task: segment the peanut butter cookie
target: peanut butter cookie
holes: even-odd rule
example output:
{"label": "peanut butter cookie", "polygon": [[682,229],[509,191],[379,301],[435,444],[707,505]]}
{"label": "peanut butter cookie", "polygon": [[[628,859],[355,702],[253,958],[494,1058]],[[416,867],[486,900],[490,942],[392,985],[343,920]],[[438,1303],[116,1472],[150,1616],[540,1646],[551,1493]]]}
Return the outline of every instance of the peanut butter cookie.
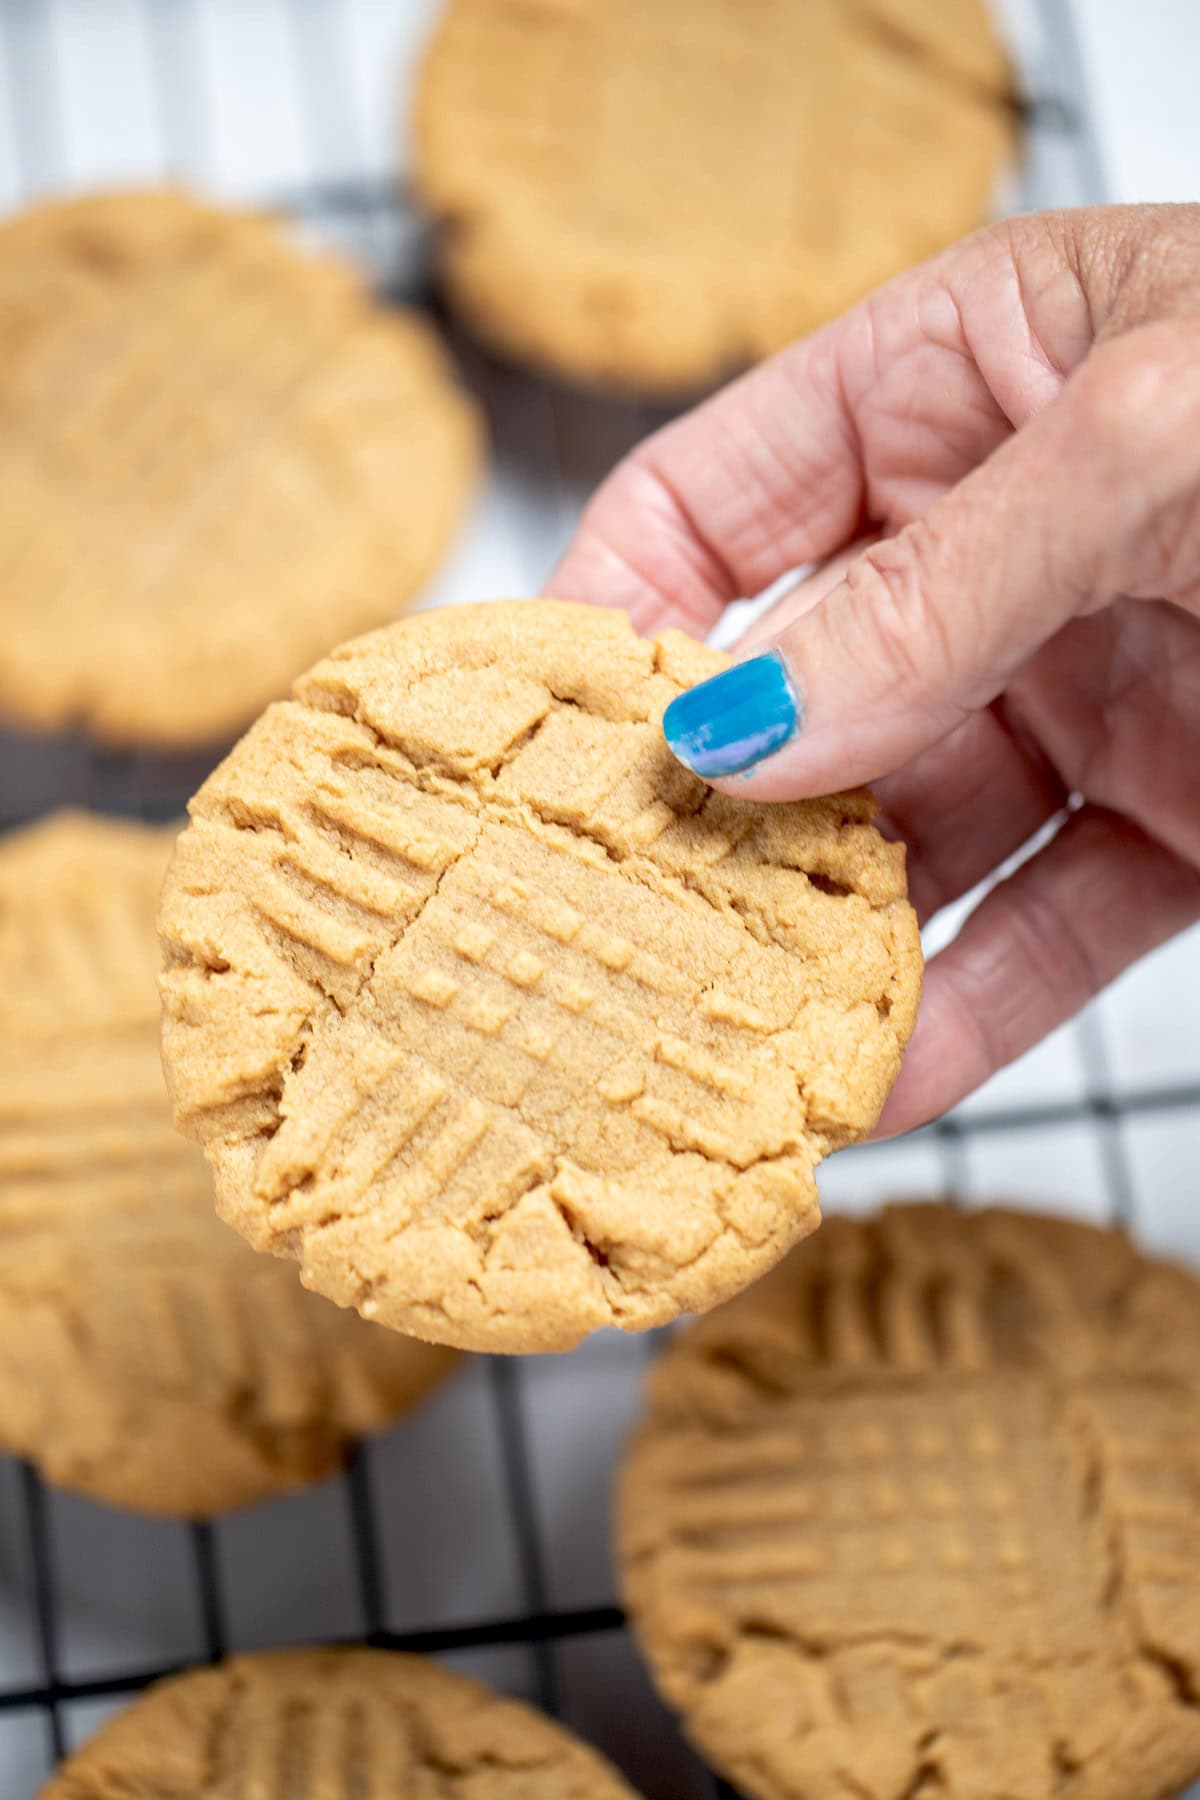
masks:
{"label": "peanut butter cookie", "polygon": [[443,551],[463,509],[478,458],[479,426],[430,329],[415,317],[374,305],[348,266],[301,252],[268,218],[219,210],[167,190],[97,196],[39,207],[0,226],[0,712],[21,724],[54,728],[80,723],[102,739],[178,746],[230,737],[332,642],[390,618],[410,600]]}
{"label": "peanut butter cookie", "polygon": [[664,705],[725,660],[676,633],[644,642],[621,614],[555,602],[513,602],[428,613],[342,647],[297,683],[292,701],[271,707],[196,796],[163,892],[164,1057],[179,1124],[204,1143],[217,1175],[218,1211],[258,1248],[299,1259],[305,1284],[396,1328],[461,1346],[523,1351],[566,1347],[602,1324],[637,1330],[717,1303],[761,1274],[817,1223],[815,1164],[872,1128],[913,1025],[922,969],[915,917],[905,898],[903,849],[878,835],[865,792],[769,809],[718,795],[671,758],[659,728]]}
{"label": "peanut butter cookie", "polygon": [[315,1649],[240,1656],[214,1668],[195,1669],[151,1688],[65,1762],[42,1790],[40,1800],[212,1800],[218,1795],[245,1795],[247,1800],[400,1800],[401,1795],[444,1800],[635,1800],[633,1792],[597,1753],[536,1711],[428,1660],[387,1651]]}
{"label": "peanut butter cookie", "polygon": [[211,1177],[199,1152],[173,1132],[159,1058],[154,911],[173,832],[63,813],[0,842],[0,1447],[33,1458],[49,1480],[119,1505],[158,1514],[200,1516],[296,1486],[334,1467],[349,1437],[389,1422],[438,1378],[452,1359],[448,1353],[368,1326],[300,1288],[293,1269],[256,1257],[214,1216]]}
{"label": "peanut butter cookie", "polygon": [[693,389],[812,330],[888,278],[982,223],[1013,140],[1012,77],[982,0],[742,0],[449,0],[428,52],[415,109],[418,190],[445,223],[444,266],[451,299],[483,336],[507,353],[572,378],[650,393]]}
{"label": "peanut butter cookie", "polygon": [[1180,1270],[1143,1260],[1120,1234],[1003,1210],[974,1215],[931,1204],[891,1209],[873,1223],[833,1220],[755,1289],[677,1338],[653,1375],[647,1419],[633,1440],[621,1478],[619,1539],[626,1599],[655,1678],[697,1744],[748,1795],[764,1800],[1020,1795],[1023,1800],[1166,1800],[1200,1773],[1200,1283]]}

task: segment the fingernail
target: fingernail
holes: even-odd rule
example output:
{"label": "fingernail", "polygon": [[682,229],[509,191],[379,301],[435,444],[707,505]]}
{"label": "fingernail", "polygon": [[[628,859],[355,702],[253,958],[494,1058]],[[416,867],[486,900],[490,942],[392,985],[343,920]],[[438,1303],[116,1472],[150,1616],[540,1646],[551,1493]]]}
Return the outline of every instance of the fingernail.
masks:
{"label": "fingernail", "polygon": [[669,749],[684,765],[705,779],[721,778],[748,770],[783,746],[803,724],[803,711],[780,654],[773,650],[736,664],[672,700],[663,717],[663,730]]}

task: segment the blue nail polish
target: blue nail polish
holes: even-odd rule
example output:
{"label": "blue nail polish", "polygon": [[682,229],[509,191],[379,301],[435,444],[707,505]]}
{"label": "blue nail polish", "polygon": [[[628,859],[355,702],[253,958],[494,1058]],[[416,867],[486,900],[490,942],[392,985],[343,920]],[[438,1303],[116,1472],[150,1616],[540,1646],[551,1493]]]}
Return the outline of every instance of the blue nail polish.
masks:
{"label": "blue nail polish", "polygon": [[783,746],[803,724],[803,711],[779,652],[772,651],[736,664],[674,699],[663,714],[663,732],[670,750],[682,763],[706,780],[726,777],[748,770]]}

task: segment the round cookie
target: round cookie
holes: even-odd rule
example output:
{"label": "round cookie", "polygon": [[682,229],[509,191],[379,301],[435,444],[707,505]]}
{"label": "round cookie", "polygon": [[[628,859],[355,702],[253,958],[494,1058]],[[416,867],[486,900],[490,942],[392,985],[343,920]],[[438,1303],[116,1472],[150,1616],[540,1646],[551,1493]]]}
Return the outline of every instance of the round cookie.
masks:
{"label": "round cookie", "polygon": [[1001,1210],[972,1215],[930,1204],[893,1208],[871,1223],[834,1220],[753,1290],[675,1339],[652,1377],[647,1417],[631,1442],[619,1483],[619,1551],[631,1620],[659,1685],[699,1748],[756,1800],[1022,1795],[1022,1800],[1166,1800],[1200,1774],[1200,1281],[1180,1270],[1143,1260],[1119,1233]]}
{"label": "round cookie", "polygon": [[774,350],[831,318],[892,275],[940,249],[983,221],[1013,141],[1012,76],[981,0],[765,0],[749,20],[741,0],[448,0],[418,84],[415,120],[418,191],[444,223],[443,260],[450,297],[481,335],[508,354],[573,379],[652,394],[686,392]]}
{"label": "round cookie", "polygon": [[397,1800],[407,1795],[453,1800],[636,1800],[632,1790],[602,1758],[562,1727],[530,1708],[431,1661],[395,1652],[360,1649],[306,1649],[239,1656],[215,1667],[192,1670],[152,1687],[67,1760],[40,1792],[45,1800],[214,1800],[218,1794],[257,1800]]}
{"label": "round cookie", "polygon": [[32,1458],[49,1480],[115,1504],[166,1515],[200,1516],[301,1485],[336,1465],[349,1439],[396,1417],[444,1372],[451,1353],[369,1327],[301,1288],[291,1268],[256,1257],[214,1215],[211,1177],[199,1152],[173,1131],[159,1060],[154,911],[173,832],[72,813],[0,840],[0,1447]]}
{"label": "round cookie", "polygon": [[301,251],[267,218],[218,210],[171,191],[144,191],[45,205],[0,225],[0,693],[0,712],[25,725],[56,728],[81,723],[101,739],[178,746],[229,738],[333,641],[393,617],[426,579],[460,518],[478,464],[480,427],[431,330],[414,315],[387,311],[370,300],[348,266]]}
{"label": "round cookie", "polygon": [[258,1248],[299,1259],[304,1283],[388,1325],[460,1346],[519,1352],[567,1347],[599,1325],[641,1329],[719,1301],[757,1277],[817,1223],[814,1164],[874,1125],[913,1025],[922,968],[915,918],[905,898],[904,851],[875,832],[868,793],[766,809],[719,795],[674,762],[661,736],[663,706],[725,660],[675,632],[644,642],[617,612],[539,600],[430,612],[342,647],[295,684],[293,701],[271,707],[196,795],[163,891],[164,1061],[180,1127],[204,1143],[217,1175],[218,1211]]}

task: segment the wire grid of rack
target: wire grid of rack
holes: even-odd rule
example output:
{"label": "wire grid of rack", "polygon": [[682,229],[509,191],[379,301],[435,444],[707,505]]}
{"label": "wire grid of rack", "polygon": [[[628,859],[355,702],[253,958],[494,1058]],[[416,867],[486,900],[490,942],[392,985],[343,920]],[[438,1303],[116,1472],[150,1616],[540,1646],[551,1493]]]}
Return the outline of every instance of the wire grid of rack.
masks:
{"label": "wire grid of rack", "polygon": [[[651,1694],[615,1604],[607,1544],[607,1478],[654,1342],[603,1334],[567,1358],[473,1361],[411,1420],[359,1449],[347,1472],[305,1493],[208,1526],[149,1523],[46,1490],[30,1466],[0,1460],[0,1796],[22,1800],[62,1752],[149,1680],[180,1664],[274,1643],[343,1638],[437,1653],[566,1718],[619,1762],[650,1800],[709,1800],[733,1792],[699,1765]],[[435,0],[0,0],[0,207],[73,186],[176,176],[227,197],[280,206],[311,233],[353,252],[388,294],[434,308],[424,231],[404,193],[399,100]],[[827,1207],[866,1208],[893,1191],[1040,1199],[1092,1219],[1116,1218],[1163,1248],[1200,1258],[1200,1219],[1188,1216],[1200,1138],[1200,1028],[1178,999],[1200,991],[1200,940],[1195,933],[1133,973],[1096,1007],[944,1121],[902,1143],[843,1153],[821,1181]],[[424,602],[535,591],[567,538],[585,493],[655,419],[651,411],[570,394],[514,373],[455,340],[493,429],[494,469],[470,529]],[[1078,70],[1068,0],[1011,0],[1003,7],[1031,99],[1020,204],[1076,203],[1103,197],[1102,162]],[[0,733],[0,828],[68,802],[156,819],[176,816],[207,767],[196,760],[98,752],[81,738],[37,740]]]}

